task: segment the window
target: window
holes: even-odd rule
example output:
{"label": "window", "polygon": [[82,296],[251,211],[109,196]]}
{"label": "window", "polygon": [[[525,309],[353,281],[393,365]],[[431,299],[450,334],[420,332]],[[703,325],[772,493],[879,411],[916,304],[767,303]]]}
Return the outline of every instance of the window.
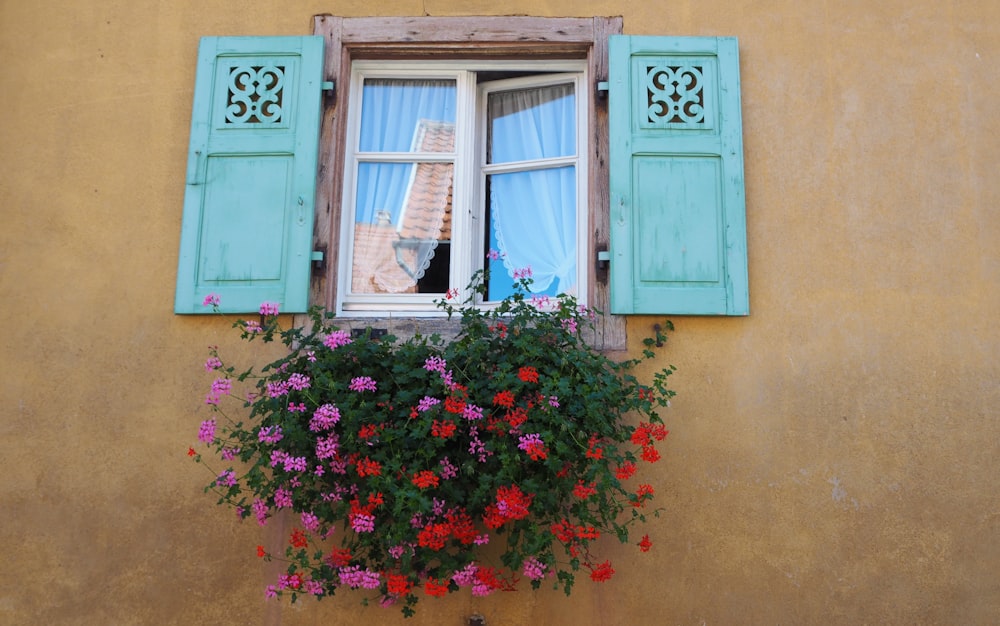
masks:
{"label": "window", "polygon": [[348,18],[317,16],[312,37],[206,37],[201,42],[195,87],[175,304],[176,313],[208,313],[201,303],[208,294],[220,294],[224,312],[252,313],[263,300],[278,302],[284,312],[301,312],[316,304],[347,314],[346,325],[377,326],[395,334],[449,332],[441,318],[426,317],[433,299],[451,288],[463,288],[473,272],[489,263],[500,277],[487,299],[499,299],[512,269],[531,265],[540,291],[576,293],[601,312],[592,342],[602,349],[625,349],[624,314],[740,315],[749,313],[739,63],[735,38],[622,36],[620,18]]}
{"label": "window", "polygon": [[586,299],[587,188],[584,182],[587,108],[586,65],[583,61],[404,62],[360,61],[353,63],[350,100],[355,103],[349,120],[340,234],[338,314],[400,312],[417,314],[437,311],[433,303],[452,289],[463,290],[475,272],[489,266],[488,302],[510,295],[517,272],[531,267],[534,294],[554,296],[564,292]]}

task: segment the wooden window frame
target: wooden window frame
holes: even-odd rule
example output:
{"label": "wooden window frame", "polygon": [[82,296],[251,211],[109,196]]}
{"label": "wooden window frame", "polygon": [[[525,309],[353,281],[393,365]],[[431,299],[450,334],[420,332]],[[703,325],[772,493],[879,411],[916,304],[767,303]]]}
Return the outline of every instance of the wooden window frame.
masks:
{"label": "wooden window frame", "polygon": [[[344,180],[351,67],[355,59],[519,59],[570,58],[587,59],[589,80],[595,90],[588,104],[588,211],[589,231],[587,255],[589,304],[605,313],[596,320],[594,336],[587,338],[596,349],[625,350],[625,318],[607,313],[610,309],[609,274],[606,264],[598,262],[598,250],[608,250],[610,201],[608,151],[608,114],[606,92],[597,91],[597,84],[608,79],[608,36],[622,33],[622,17],[565,18],[511,17],[429,17],[349,18],[327,15],[314,16],[314,34],[325,37],[325,79],[335,86],[325,105],[322,119],[316,204],[315,249],[325,252],[321,271],[313,273],[310,300],[332,311],[337,299],[338,253],[335,247],[340,240],[341,202]],[[341,327],[380,327],[399,337],[415,333],[453,335],[457,324],[441,318],[403,316],[342,318]]]}

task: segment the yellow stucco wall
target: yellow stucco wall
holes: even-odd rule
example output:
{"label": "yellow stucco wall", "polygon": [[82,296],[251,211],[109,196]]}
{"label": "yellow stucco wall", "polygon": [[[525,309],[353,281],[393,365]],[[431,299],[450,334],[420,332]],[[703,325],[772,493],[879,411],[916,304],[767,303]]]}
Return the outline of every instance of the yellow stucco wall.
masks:
{"label": "yellow stucco wall", "polygon": [[[0,345],[0,624],[401,624],[397,611],[362,610],[351,596],[289,607],[263,601],[264,572],[252,551],[263,535],[200,493],[207,474],[184,455],[202,418],[205,346],[232,338],[222,320],[173,316],[172,305],[196,47],[200,35],[309,34],[312,15],[623,15],[628,34],[736,35],[741,44],[751,302],[750,318],[678,319],[666,359],[678,367],[669,444],[653,475],[666,514],[651,525],[654,551],[635,559],[634,549],[608,545],[620,573],[605,585],[579,584],[571,600],[551,591],[504,594],[479,601],[462,594],[423,604],[412,624],[459,625],[477,611],[491,624],[990,624],[1000,622],[1000,117],[1000,3],[993,0],[802,0],[623,2],[588,0],[433,0],[260,2],[255,0],[58,0],[40,3],[0,1],[0,301],[6,324]],[[655,320],[632,318],[629,337],[636,342]]]}

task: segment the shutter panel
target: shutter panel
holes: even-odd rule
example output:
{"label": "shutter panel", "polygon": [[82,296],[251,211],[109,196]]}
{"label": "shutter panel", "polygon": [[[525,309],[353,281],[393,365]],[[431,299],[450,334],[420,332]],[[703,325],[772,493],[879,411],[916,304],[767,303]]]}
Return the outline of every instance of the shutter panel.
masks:
{"label": "shutter panel", "polygon": [[278,302],[282,312],[301,312],[307,310],[318,152],[323,52],[323,37],[206,37],[201,40],[195,87],[175,305],[176,313],[211,313],[201,302],[212,292],[220,296],[222,311],[236,313],[256,312],[262,301]]}
{"label": "shutter panel", "polygon": [[611,309],[613,313],[743,315],[749,313],[740,90],[737,39],[636,36],[611,36],[609,43],[609,125],[610,145]]}

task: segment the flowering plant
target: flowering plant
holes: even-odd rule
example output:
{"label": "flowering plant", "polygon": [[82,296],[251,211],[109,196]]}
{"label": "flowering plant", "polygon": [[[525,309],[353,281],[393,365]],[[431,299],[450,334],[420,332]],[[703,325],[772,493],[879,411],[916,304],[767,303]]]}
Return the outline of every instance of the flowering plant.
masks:
{"label": "flowering plant", "polygon": [[[655,462],[661,456],[654,445],[668,434],[657,412],[675,394],[665,386],[673,366],[657,371],[649,384],[641,384],[632,372],[665,338],[661,331],[647,341],[641,357],[617,363],[589,347],[580,335],[595,314],[568,297],[551,299],[527,296],[531,279],[521,278],[514,295],[491,308],[453,303],[454,293],[438,304],[450,316],[460,317],[461,330],[454,340],[417,336],[402,342],[390,336],[353,335],[332,325],[330,313],[311,312],[311,328],[279,329],[276,305],[262,304],[260,319],[235,323],[245,340],[283,341],[290,353],[256,372],[225,365],[215,347],[204,367],[217,375],[206,400],[216,415],[202,423],[197,438],[217,453],[225,464],[208,486],[242,518],[254,518],[261,526],[279,510],[293,514],[296,525],[284,545],[257,546],[258,557],[286,561],[288,569],[266,589],[266,596],[332,595],[339,589],[369,589],[383,605],[400,604],[405,615],[412,615],[420,595],[441,596],[467,586],[475,596],[514,588],[523,576],[536,589],[548,576],[568,595],[581,568],[595,581],[607,581],[616,571],[591,551],[598,537],[609,534],[627,544],[635,524],[645,520],[654,487],[633,478],[640,462]],[[242,402],[235,397],[234,383],[249,384],[251,391]],[[636,544],[643,553],[652,545],[646,534]],[[201,463],[209,462],[192,447],[188,453]]]}

